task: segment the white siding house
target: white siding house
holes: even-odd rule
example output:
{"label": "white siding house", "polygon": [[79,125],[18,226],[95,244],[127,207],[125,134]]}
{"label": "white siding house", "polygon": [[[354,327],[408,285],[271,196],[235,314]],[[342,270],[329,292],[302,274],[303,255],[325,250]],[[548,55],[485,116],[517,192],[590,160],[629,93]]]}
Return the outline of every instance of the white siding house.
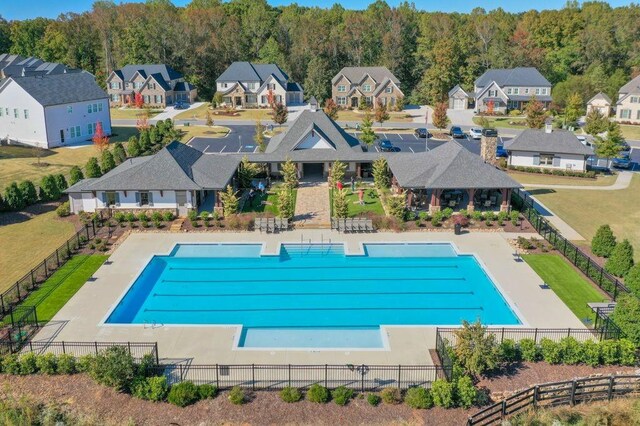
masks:
{"label": "white siding house", "polygon": [[46,148],[57,147],[89,140],[93,137],[96,127],[100,123],[106,136],[111,134],[111,124],[107,94],[96,84],[92,75],[84,72],[76,72],[63,74],[25,77],[10,77],[0,82],[0,138],[11,142]]}

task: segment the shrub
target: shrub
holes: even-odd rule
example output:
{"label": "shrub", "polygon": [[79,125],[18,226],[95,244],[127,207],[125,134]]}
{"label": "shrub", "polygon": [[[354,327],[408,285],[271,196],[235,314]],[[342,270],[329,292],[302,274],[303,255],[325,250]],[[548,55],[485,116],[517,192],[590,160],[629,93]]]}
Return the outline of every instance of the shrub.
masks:
{"label": "shrub", "polygon": [[2,359],[2,371],[8,374],[17,375],[21,373],[21,366],[19,358],[17,354],[9,354]]}
{"label": "shrub", "polygon": [[509,215],[512,225],[516,226],[518,223],[519,217],[520,215],[518,211],[514,210],[512,210]]}
{"label": "shrub", "polygon": [[36,366],[38,370],[42,373],[51,375],[56,374],[57,370],[57,360],[56,356],[52,353],[48,353],[41,355],[37,356],[36,361]]}
{"label": "shrub", "polygon": [[163,215],[164,220],[168,222],[173,221],[174,217],[174,213],[170,211],[165,211]]}
{"label": "shrub", "polygon": [[488,211],[484,213],[484,218],[487,223],[491,222],[495,220],[496,220],[496,216],[494,212],[492,211]]}
{"label": "shrub", "polygon": [[583,348],[580,342],[579,342],[574,338],[569,336],[562,339],[559,344],[562,355],[562,363],[567,364],[573,365],[581,362],[583,358]]}
{"label": "shrub", "polygon": [[479,211],[473,211],[471,215],[472,219],[477,222],[482,221],[483,219],[483,213]]}
{"label": "shrub", "polygon": [[76,361],[75,365],[77,373],[89,373],[93,369],[93,365],[95,362],[95,355],[84,355],[79,357]]}
{"label": "shrub", "polygon": [[612,321],[619,327],[627,339],[631,340],[635,345],[640,346],[640,299],[631,294],[623,294],[617,298],[617,303],[611,316]]}
{"label": "shrub", "polygon": [[402,401],[402,396],[400,390],[397,388],[389,387],[382,390],[380,395],[383,402],[387,404],[400,404]]}
{"label": "shrub", "polygon": [[139,377],[131,384],[131,392],[134,397],[141,399],[153,401],[161,401],[165,399],[168,391],[168,384],[165,376],[155,376],[151,377]]}
{"label": "shrub", "polygon": [[163,216],[161,212],[157,211],[154,211],[151,216],[151,220],[155,223],[156,222],[160,222],[163,220]]}
{"label": "shrub", "polygon": [[236,405],[241,405],[245,403],[246,401],[246,396],[244,391],[241,387],[237,386],[236,386],[231,389],[231,390],[228,396],[229,401],[233,404]]}
{"label": "shrub", "polygon": [[610,273],[618,277],[622,277],[627,274],[634,264],[634,254],[633,247],[627,239],[624,239],[621,243],[617,244],[613,249],[609,258],[605,264],[605,269]]}
{"label": "shrub", "polygon": [[354,390],[341,386],[331,391],[331,396],[334,402],[338,405],[343,406],[347,404],[354,394]]}
{"label": "shrub", "polygon": [[440,211],[435,211],[437,212],[434,212],[431,218],[431,222],[432,226],[437,227],[435,226],[440,226],[442,221],[444,217],[444,213]]}
{"label": "shrub", "polygon": [[218,392],[218,388],[214,385],[208,384],[203,384],[198,386],[198,391],[199,399],[201,400],[208,399],[212,399],[216,396]]}
{"label": "shrub", "polygon": [[613,340],[606,340],[602,342],[601,341],[600,345],[602,360],[605,365],[615,365],[619,363],[619,346],[617,342]]}
{"label": "shrub", "polygon": [[466,216],[462,215],[457,215],[453,217],[453,220],[454,224],[458,224],[462,227],[464,227],[468,226],[469,222],[469,220]]}
{"label": "shrub", "polygon": [[470,213],[466,209],[462,209],[458,212],[459,214],[459,215],[464,217],[468,219],[470,217]]}
{"label": "shrub", "polygon": [[70,170],[70,184],[73,185],[80,181],[80,180],[84,179],[84,176],[82,171],[79,166],[73,166]]}
{"label": "shrub", "polygon": [[25,205],[30,205],[35,204],[38,200],[38,195],[35,186],[31,180],[25,180],[18,185],[19,189]]}
{"label": "shrub", "polygon": [[74,374],[76,371],[76,358],[69,354],[60,354],[57,359],[57,370],[59,374]]}
{"label": "shrub", "polygon": [[562,362],[562,350],[560,344],[555,342],[552,340],[547,338],[543,338],[540,343],[543,360],[551,364],[557,364]]}
{"label": "shrub", "polygon": [[6,204],[7,208],[13,211],[18,211],[25,207],[24,198],[16,182],[12,182],[10,185],[5,188],[4,195],[4,203]]}
{"label": "shrub", "polygon": [[136,369],[133,358],[128,352],[126,348],[121,346],[115,346],[106,349],[95,356],[95,360],[92,362],[88,371],[89,375],[100,384],[112,387],[119,391],[124,391],[128,390],[136,374]]}
{"label": "shrub", "polygon": [[504,339],[502,343],[499,345],[499,349],[500,359],[504,362],[513,362],[518,361],[520,357],[519,355],[517,346],[514,340],[510,339]]}
{"label": "shrub", "polygon": [[457,386],[457,395],[459,403],[463,408],[468,409],[476,403],[478,391],[474,385],[472,379],[468,376],[463,376],[458,379]]}
{"label": "shrub", "polygon": [[636,297],[640,298],[640,264],[636,264],[629,270],[625,276],[625,280],[624,281],[625,285]]}
{"label": "shrub", "polygon": [[[162,222],[159,220],[153,220],[154,227],[159,228],[163,227],[162,226]],[[144,222],[143,225],[144,227]]]}
{"label": "shrub", "polygon": [[139,214],[138,212],[137,218],[139,221],[144,222],[148,221],[149,219],[146,213],[144,212],[140,212]]}
{"label": "shrub", "polygon": [[606,224],[599,227],[591,242],[591,248],[592,252],[598,256],[605,257],[609,257],[613,250],[616,245],[616,239],[609,225]]}
{"label": "shrub", "polygon": [[189,213],[188,211],[187,216],[192,225],[194,225],[194,227],[196,223],[198,218],[198,212],[195,210],[189,210]]}
{"label": "shrub", "polygon": [[309,389],[307,393],[307,400],[318,403],[325,403],[329,401],[330,397],[329,391],[324,387],[318,384],[313,384]]}
{"label": "shrub", "polygon": [[19,358],[20,368],[20,373],[18,374],[25,375],[33,374],[38,371],[37,362],[37,356],[32,352],[21,355]]}
{"label": "shrub", "polygon": [[433,399],[430,391],[424,388],[420,387],[412,387],[407,390],[404,400],[407,405],[412,408],[417,409],[427,409],[433,407]]}
{"label": "shrub", "polygon": [[582,357],[581,361],[586,364],[593,367],[600,365],[602,361],[601,358],[601,347],[598,343],[591,340],[588,340],[582,343]]}
{"label": "shrub", "polygon": [[70,205],[69,201],[66,201],[59,205],[56,209],[56,214],[60,217],[66,217],[70,215]]}
{"label": "shrub", "polygon": [[539,360],[540,353],[538,347],[533,339],[522,339],[519,343],[519,347],[522,358],[525,361],[531,362],[535,362]]}
{"label": "shrub", "polygon": [[444,219],[450,219],[453,214],[453,209],[448,207],[443,210],[442,209],[442,214]]}
{"label": "shrub", "polygon": [[475,375],[480,375],[495,368],[498,363],[499,355],[498,346],[492,333],[487,333],[487,330],[479,320],[472,324],[466,321],[462,321],[462,327],[455,332],[457,338],[457,342],[454,349],[456,357],[466,372]]}
{"label": "shrub", "polygon": [[450,408],[454,406],[454,387],[453,383],[447,381],[442,379],[436,379],[432,384],[431,392],[432,394],[434,405],[445,408]]}
{"label": "shrub", "polygon": [[368,394],[367,397],[367,402],[372,406],[378,406],[381,400],[380,396],[379,396],[375,394]]}
{"label": "shrub", "polygon": [[180,407],[184,407],[190,405],[194,403],[198,400],[199,396],[198,388],[195,384],[190,381],[185,381],[171,386],[166,400],[170,403]]}
{"label": "shrub", "polygon": [[634,343],[627,339],[621,339],[618,341],[619,351],[619,358],[620,364],[630,366],[635,365],[636,361],[636,348]]}
{"label": "shrub", "polygon": [[126,221],[126,215],[122,212],[117,212],[115,213],[114,213],[113,217],[119,225]]}
{"label": "shrub", "polygon": [[281,399],[285,402],[290,403],[292,403],[300,401],[302,397],[302,393],[296,388],[292,387],[286,387],[281,390],[279,394]]}

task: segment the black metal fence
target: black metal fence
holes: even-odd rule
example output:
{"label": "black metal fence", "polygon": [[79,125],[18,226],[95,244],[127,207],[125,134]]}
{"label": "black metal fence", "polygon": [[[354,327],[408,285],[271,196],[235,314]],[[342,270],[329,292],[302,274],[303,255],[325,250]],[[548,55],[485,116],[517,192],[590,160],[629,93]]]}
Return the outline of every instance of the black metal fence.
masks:
{"label": "black metal fence", "polygon": [[601,400],[611,400],[618,397],[625,397],[640,393],[640,375],[613,375],[608,377],[593,377],[581,378],[569,381],[540,384],[516,393],[502,401],[486,408],[469,417],[467,422],[467,426],[497,424],[502,422],[505,417],[519,413],[529,408],[546,406],[573,405],[583,402]]}
{"label": "black metal fence", "polygon": [[308,388],[314,384],[319,384],[328,388],[343,386],[360,391],[376,391],[388,387],[403,389],[416,386],[429,387],[434,380],[451,376],[443,367],[431,365],[314,365],[279,364],[275,365],[252,364],[242,365],[203,365],[173,364],[154,366],[155,374],[164,374],[172,384],[184,381],[191,381],[197,384],[214,384],[220,389],[227,389],[237,386],[253,390],[275,390],[290,386],[302,389]]}
{"label": "black metal fence", "polygon": [[[153,356],[154,362],[158,365],[159,361],[157,342],[85,342],[49,341],[30,341],[18,348],[13,347],[11,352],[19,352],[23,353],[32,352],[37,354],[52,353],[57,355],[64,354],[68,354],[76,357],[80,357],[86,355],[96,355],[102,351],[111,347],[125,347],[133,358],[138,361],[144,357],[149,355]],[[6,344],[4,341],[0,343],[0,348],[4,347],[6,352]]]}
{"label": "black metal fence", "polygon": [[580,249],[560,234],[542,215],[535,207],[535,202],[528,193],[517,188],[512,194],[512,204],[519,209],[541,236],[542,236],[598,286],[615,301],[620,293],[628,293],[629,291],[617,278],[607,272]]}
{"label": "black metal fence", "polygon": [[34,306],[18,306],[13,308],[4,321],[5,325],[2,327],[0,335],[0,354],[12,353],[18,350],[35,334],[39,327],[36,309]]}
{"label": "black metal fence", "polygon": [[89,241],[95,237],[97,229],[95,222],[91,222],[64,243],[56,250],[28,272],[7,290],[0,294],[0,320],[10,313],[12,309],[25,299],[55,272],[59,268],[63,265]]}

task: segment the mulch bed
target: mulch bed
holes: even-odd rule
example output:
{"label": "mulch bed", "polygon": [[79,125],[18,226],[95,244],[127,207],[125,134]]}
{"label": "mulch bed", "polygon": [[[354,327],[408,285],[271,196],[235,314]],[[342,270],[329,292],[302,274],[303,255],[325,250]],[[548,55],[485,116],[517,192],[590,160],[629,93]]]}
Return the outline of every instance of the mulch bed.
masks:
{"label": "mulch bed", "polygon": [[[33,375],[29,376],[0,376],[3,386],[0,390],[1,397],[27,397],[35,401],[46,403],[55,402],[63,405],[73,412],[94,416],[105,423],[124,424],[132,420],[137,424],[155,424],[191,425],[228,423],[235,424],[404,424],[428,425],[463,424],[468,415],[478,410],[450,409],[413,410],[405,405],[381,405],[377,407],[370,406],[364,399],[356,398],[343,408],[332,403],[318,404],[303,401],[292,404],[283,403],[276,392],[254,392],[249,403],[244,406],[235,406],[228,401],[226,392],[211,400],[202,401],[185,408],[179,408],[166,403],[156,403],[140,400],[96,384],[85,375],[62,376]],[[617,372],[634,372],[633,368],[616,367],[552,366],[545,363],[524,363],[513,367],[503,376],[487,378],[480,381],[479,386],[485,387],[494,394],[525,388],[537,383],[565,380],[595,374],[607,375]]]}

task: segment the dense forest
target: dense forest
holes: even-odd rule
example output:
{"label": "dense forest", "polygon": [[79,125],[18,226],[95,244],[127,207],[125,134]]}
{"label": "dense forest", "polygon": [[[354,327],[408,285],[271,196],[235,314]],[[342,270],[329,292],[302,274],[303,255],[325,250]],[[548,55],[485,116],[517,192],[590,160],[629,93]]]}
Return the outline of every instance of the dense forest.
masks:
{"label": "dense forest", "polygon": [[383,1],[376,1],[363,11],[348,10],[337,4],[329,8],[289,6],[272,7],[264,0],[194,0],[185,7],[176,7],[168,0],[149,0],[144,3],[115,4],[111,1],[95,1],[91,11],[81,14],[67,13],[53,20],[42,18],[8,22],[0,17],[0,51],[39,57],[48,61],[60,62],[93,72],[101,82],[110,70],[132,63],[166,63],[185,74],[190,81],[198,86],[202,97],[208,99],[215,89],[215,79],[232,61],[241,60],[278,63],[296,81],[303,83],[306,95],[324,99],[330,95],[330,78],[344,66],[385,65],[401,80],[405,91],[413,102],[432,103],[442,98],[458,82],[468,89],[483,71],[492,67],[535,66],[554,84],[554,101],[562,107],[571,93],[578,92],[584,101],[598,91],[606,91],[613,99],[619,87],[640,72],[640,5],[613,8],[602,2],[568,2],[562,10],[532,11],[515,14],[498,9],[489,12],[479,7],[470,13],[434,13],[419,11],[411,2],[392,7]]}

